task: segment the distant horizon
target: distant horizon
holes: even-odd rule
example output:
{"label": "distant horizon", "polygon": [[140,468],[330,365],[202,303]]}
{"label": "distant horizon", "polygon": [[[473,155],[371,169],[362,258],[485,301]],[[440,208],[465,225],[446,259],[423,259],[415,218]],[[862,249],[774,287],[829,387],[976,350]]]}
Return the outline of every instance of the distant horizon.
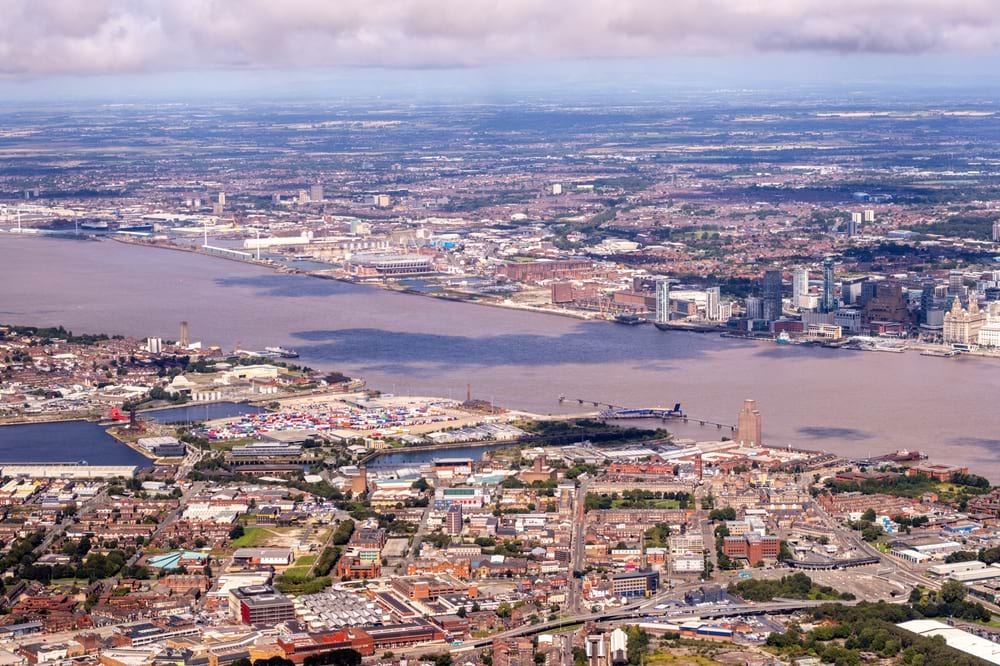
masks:
{"label": "distant horizon", "polygon": [[605,59],[547,62],[530,65],[501,65],[428,69],[411,69],[368,67],[302,68],[291,70],[265,68],[198,71],[171,71],[137,74],[106,74],[66,75],[28,79],[0,77],[0,106],[9,103],[117,102],[121,103],[247,100],[288,101],[383,100],[387,102],[448,103],[516,101],[521,98],[563,100],[581,100],[619,97],[622,104],[682,93],[759,95],[795,101],[818,94],[842,94],[849,103],[852,97],[888,96],[881,102],[892,103],[891,95],[905,99],[917,97],[980,96],[987,102],[1000,97],[1000,58],[917,57],[883,56],[804,56],[770,55],[734,60],[710,57],[657,59]]}

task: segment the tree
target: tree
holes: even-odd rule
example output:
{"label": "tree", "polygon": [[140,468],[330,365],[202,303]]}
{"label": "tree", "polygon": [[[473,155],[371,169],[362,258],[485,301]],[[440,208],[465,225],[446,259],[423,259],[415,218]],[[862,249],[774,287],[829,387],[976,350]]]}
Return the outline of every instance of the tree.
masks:
{"label": "tree", "polygon": [[362,660],[362,656],[360,652],[352,649],[339,649],[307,656],[304,661],[304,666],[359,666]]}
{"label": "tree", "polygon": [[869,508],[861,515],[861,520],[872,523],[876,520],[876,513],[873,508]]}
{"label": "tree", "polygon": [[727,507],[719,509],[713,509],[709,514],[709,520],[713,521],[736,520],[736,511],[734,507]]}
{"label": "tree", "polygon": [[961,583],[957,581],[948,581],[943,584],[939,593],[942,601],[950,604],[959,602],[965,599],[967,592],[966,587]]}
{"label": "tree", "polygon": [[242,524],[237,523],[234,527],[230,530],[229,535],[230,540],[234,540],[238,539],[243,536],[244,536],[245,532],[244,528]]}
{"label": "tree", "polygon": [[509,603],[505,602],[501,602],[497,607],[495,611],[496,615],[502,619],[508,619],[511,615],[512,609]]}

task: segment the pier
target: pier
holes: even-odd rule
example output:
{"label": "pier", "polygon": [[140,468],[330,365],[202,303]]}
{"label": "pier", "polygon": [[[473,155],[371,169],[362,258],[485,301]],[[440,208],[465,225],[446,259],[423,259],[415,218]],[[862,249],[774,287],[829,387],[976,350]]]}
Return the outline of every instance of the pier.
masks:
{"label": "pier", "polygon": [[673,408],[661,407],[635,408],[627,408],[597,401],[575,398],[569,399],[564,396],[559,396],[560,403],[570,400],[575,400],[581,404],[587,403],[597,406],[604,406],[608,408],[598,413],[598,417],[602,419],[653,419],[682,421],[684,423],[696,423],[702,426],[713,426],[720,430],[736,431],[736,425],[718,422],[709,419],[691,416],[684,413],[681,407],[681,403],[676,403]]}

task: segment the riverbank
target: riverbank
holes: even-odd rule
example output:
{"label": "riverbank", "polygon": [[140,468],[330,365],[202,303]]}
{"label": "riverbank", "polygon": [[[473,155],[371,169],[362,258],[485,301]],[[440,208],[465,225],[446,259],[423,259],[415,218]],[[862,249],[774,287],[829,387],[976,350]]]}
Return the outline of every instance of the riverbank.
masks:
{"label": "riverbank", "polygon": [[136,238],[113,236],[107,238],[123,244],[144,247],[178,251],[265,268],[277,273],[304,275],[310,277],[338,282],[355,286],[367,287],[407,295],[426,297],[438,300],[562,317],[585,321],[615,323],[613,320],[587,314],[564,310],[557,310],[497,300],[484,300],[485,297],[474,299],[420,291],[401,285],[385,282],[373,282],[353,280],[319,270],[306,271],[292,268],[267,260],[250,259],[246,260],[200,251],[196,246],[186,247],[170,243],[149,243]]}
{"label": "riverbank", "polygon": [[[449,293],[424,292],[401,284],[383,281],[375,282],[353,280],[322,270],[301,270],[288,267],[269,260],[239,259],[200,251],[195,245],[187,247],[171,243],[150,243],[137,238],[109,236],[111,240],[128,245],[173,250],[265,268],[277,273],[302,275],[307,277],[333,281],[358,287],[372,288],[398,294],[431,298],[435,300],[572,319],[580,321],[616,324],[614,320],[586,313],[520,304],[503,299],[491,299],[487,297],[465,298]],[[1000,360],[1000,351],[972,350],[950,355],[951,346],[902,339],[907,348],[900,352],[915,352],[919,355],[941,358],[953,358],[965,355],[979,358]],[[747,341],[775,343],[775,339],[770,337],[743,336],[727,333],[725,327],[704,325],[695,323],[672,322],[668,325],[655,327],[663,333],[677,332],[703,334],[719,333],[723,337]],[[817,343],[809,346],[852,351],[891,351],[880,349],[856,349],[843,345],[828,345]],[[789,346],[803,346],[801,342]]]}

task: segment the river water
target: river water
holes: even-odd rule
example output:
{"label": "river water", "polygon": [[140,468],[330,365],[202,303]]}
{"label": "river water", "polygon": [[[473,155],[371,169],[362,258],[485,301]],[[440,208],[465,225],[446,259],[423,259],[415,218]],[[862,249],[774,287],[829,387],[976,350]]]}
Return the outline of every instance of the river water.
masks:
{"label": "river water", "polygon": [[[818,448],[849,455],[877,454],[903,448],[926,451],[934,460],[964,464],[1000,483],[1000,361],[819,349],[722,339],[718,336],[659,331],[650,326],[632,327],[438,300],[303,276],[276,274],[260,267],[187,253],[125,245],[109,240],[98,242],[0,235],[0,322],[66,326],[72,330],[176,338],[180,320],[189,321],[191,339],[228,348],[279,345],[299,350],[302,363],[365,377],[370,386],[390,392],[463,397],[469,383],[474,397],[545,414],[593,410],[572,400],[559,404],[558,395],[630,406],[671,405],[681,401],[687,414],[732,424],[744,398],[756,398],[763,415],[765,444]],[[681,435],[704,439],[718,438],[715,428],[670,426]]]}

